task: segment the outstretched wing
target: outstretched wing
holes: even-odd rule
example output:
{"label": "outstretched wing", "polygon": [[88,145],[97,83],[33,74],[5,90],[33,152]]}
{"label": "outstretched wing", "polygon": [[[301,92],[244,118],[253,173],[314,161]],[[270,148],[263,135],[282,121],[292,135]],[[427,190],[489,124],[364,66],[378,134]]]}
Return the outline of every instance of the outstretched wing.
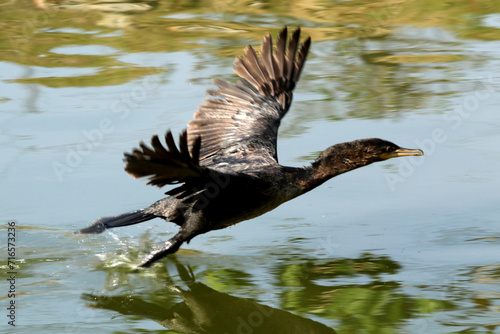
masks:
{"label": "outstretched wing", "polygon": [[203,179],[209,173],[208,169],[199,165],[200,137],[194,142],[189,152],[187,141],[187,135],[186,130],[180,135],[178,150],[170,130],[165,134],[166,149],[162,144],[156,135],[152,137],[151,142],[152,148],[141,142],[140,149],[135,149],[130,153],[125,153],[126,171],[136,177],[149,177],[149,184],[161,187],[168,184],[184,183],[189,182],[194,179]]}
{"label": "outstretched wing", "polygon": [[233,170],[241,170],[254,164],[277,164],[277,134],[281,119],[287,112],[292,101],[293,90],[300,76],[310,45],[310,38],[307,38],[299,50],[300,27],[293,32],[287,47],[287,27],[279,33],[274,53],[271,35],[267,34],[262,41],[259,58],[251,46],[247,47],[243,58],[235,58],[234,70],[241,78],[235,85],[216,78],[213,83],[219,88],[206,92],[212,97],[205,100],[189,123],[188,140],[190,146],[194,147],[199,137],[201,137],[200,156],[200,165],[205,166],[219,167],[230,163]]}
{"label": "outstretched wing", "polygon": [[276,144],[278,129],[281,119],[289,109],[292,99],[292,92],[300,76],[310,45],[310,37],[305,41],[299,50],[300,27],[294,31],[287,48],[287,27],[279,33],[274,54],[271,35],[266,35],[261,46],[261,55],[260,60],[251,46],[246,49],[244,57],[235,59],[234,70],[242,78],[234,85],[219,79],[213,80],[219,89],[207,91],[212,98],[205,100],[205,104],[200,106],[193,119],[189,124],[190,128],[181,134],[178,149],[170,131],[165,134],[166,147],[164,147],[157,136],[153,136],[150,147],[141,142],[139,149],[135,149],[130,153],[125,153],[126,171],[136,177],[149,177],[149,184],[161,187],[168,184],[184,183],[185,184],[166,193],[171,195],[194,194],[196,189],[205,189],[205,183],[230,177],[243,183],[253,176],[237,173],[256,164],[277,164]]}
{"label": "outstretched wing", "polygon": [[223,172],[199,165],[200,142],[199,136],[192,146],[191,151],[188,148],[186,129],[180,136],[178,149],[171,132],[167,131],[165,136],[166,148],[161,142],[157,136],[152,136],[151,147],[141,142],[139,148],[133,149],[131,153],[125,153],[126,171],[136,177],[148,177],[149,184],[161,187],[165,185],[182,183],[184,184],[165,193],[174,196],[188,203],[195,203],[195,208],[202,208],[208,198],[214,198],[214,186],[218,189],[230,186],[237,189],[246,188],[251,183],[253,189],[264,188],[262,181],[250,175],[234,173],[230,171]]}

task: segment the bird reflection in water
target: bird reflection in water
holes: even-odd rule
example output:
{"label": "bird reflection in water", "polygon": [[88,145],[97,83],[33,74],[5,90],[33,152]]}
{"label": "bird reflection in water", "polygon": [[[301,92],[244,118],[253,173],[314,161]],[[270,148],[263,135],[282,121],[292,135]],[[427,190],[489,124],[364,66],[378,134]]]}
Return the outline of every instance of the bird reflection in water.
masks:
{"label": "bird reflection in water", "polygon": [[[174,259],[179,275],[188,288],[181,288],[170,279],[165,293],[155,292],[155,301],[150,301],[146,297],[125,295],[111,296],[88,294],[83,294],[82,298],[89,302],[89,307],[112,310],[125,315],[132,315],[152,319],[168,329],[188,333],[239,333],[284,334],[297,333],[320,334],[336,334],[335,330],[315,321],[275,308],[267,306],[249,299],[236,297],[215,290],[194,280],[194,276],[188,267],[182,265]],[[175,304],[173,300],[177,294],[183,301]],[[157,300],[166,300],[163,304]]]}

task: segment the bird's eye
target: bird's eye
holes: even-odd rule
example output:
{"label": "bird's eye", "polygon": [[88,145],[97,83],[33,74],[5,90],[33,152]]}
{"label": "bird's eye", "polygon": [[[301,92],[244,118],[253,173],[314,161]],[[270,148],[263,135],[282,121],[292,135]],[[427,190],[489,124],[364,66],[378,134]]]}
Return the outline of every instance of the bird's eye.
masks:
{"label": "bird's eye", "polygon": [[391,147],[387,146],[385,149],[386,152],[390,152],[392,150]]}

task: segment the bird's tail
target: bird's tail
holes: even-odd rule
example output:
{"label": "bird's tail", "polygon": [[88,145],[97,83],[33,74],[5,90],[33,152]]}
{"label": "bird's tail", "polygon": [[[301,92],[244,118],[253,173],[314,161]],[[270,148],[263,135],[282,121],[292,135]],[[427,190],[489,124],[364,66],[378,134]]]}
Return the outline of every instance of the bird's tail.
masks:
{"label": "bird's tail", "polygon": [[130,212],[111,217],[106,217],[100,218],[92,223],[91,225],[78,231],[77,233],[87,234],[91,234],[100,233],[107,229],[118,227],[131,225],[136,224],[153,219],[155,216],[151,214],[145,213],[144,210],[139,210]]}

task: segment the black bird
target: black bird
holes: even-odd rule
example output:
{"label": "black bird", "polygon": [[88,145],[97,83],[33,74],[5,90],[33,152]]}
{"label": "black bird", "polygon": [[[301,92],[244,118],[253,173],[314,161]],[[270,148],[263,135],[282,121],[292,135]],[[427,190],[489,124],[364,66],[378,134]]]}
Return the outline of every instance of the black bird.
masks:
{"label": "black bird", "polygon": [[140,266],[148,267],[157,260],[177,251],[182,244],[203,233],[224,228],[261,215],[292,199],[309,191],[335,176],[372,163],[395,157],[424,155],[421,150],[402,148],[388,141],[372,138],[338,144],[328,148],[309,166],[299,168],[282,166],[277,161],[277,135],[280,122],[289,109],[292,100],[293,90],[301,74],[311,42],[309,36],[299,48],[300,28],[294,31],[287,46],[287,27],[279,33],[274,52],[271,35],[267,33],[261,45],[259,58],[251,45],[245,49],[244,58],[235,58],[234,71],[240,78],[236,85],[216,78],[213,82],[218,88],[206,91],[210,98],[206,99],[180,136],[178,149],[170,131],[166,133],[164,146],[156,135],[152,137],[151,147],[141,142],[139,148],[125,154],[126,171],[136,177],[149,177],[149,184],[160,187],[170,184],[182,184],[165,193],[170,196],[160,200],[147,208],[111,217],[100,218],[79,233],[100,233],[106,229],[140,223],[158,217],[181,226],[179,232],[161,248],[151,252]]}

